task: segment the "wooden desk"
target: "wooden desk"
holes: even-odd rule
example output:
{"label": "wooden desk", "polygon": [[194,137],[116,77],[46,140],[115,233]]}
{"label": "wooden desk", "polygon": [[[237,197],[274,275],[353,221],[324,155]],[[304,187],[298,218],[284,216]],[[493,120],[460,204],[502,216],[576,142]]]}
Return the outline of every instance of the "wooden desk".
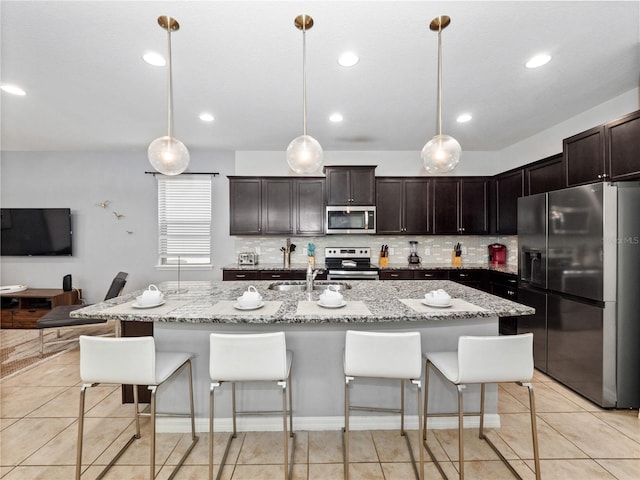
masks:
{"label": "wooden desk", "polygon": [[0,319],[0,324],[2,328],[19,328],[28,329],[37,328],[37,320],[48,312],[53,308],[62,305],[72,305],[80,303],[80,291],[76,289],[69,291],[64,291],[60,289],[34,288],[29,288],[23,291],[12,293],[8,293],[0,295],[1,300]]}

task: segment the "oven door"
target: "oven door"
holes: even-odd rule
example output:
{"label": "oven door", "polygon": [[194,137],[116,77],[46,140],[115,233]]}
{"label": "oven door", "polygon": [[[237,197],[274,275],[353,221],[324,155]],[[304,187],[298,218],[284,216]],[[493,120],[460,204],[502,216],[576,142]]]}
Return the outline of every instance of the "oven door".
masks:
{"label": "oven door", "polygon": [[376,206],[357,207],[327,206],[325,220],[326,234],[376,234]]}
{"label": "oven door", "polygon": [[327,280],[379,280],[379,270],[328,270]]}

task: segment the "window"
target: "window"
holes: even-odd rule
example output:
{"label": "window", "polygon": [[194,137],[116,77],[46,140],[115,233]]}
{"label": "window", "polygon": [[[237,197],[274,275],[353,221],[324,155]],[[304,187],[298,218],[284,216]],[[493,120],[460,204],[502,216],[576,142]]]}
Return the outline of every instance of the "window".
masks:
{"label": "window", "polygon": [[211,267],[211,221],[212,187],[211,177],[205,176],[182,175],[177,177],[156,176],[158,183],[159,267],[176,265]]}

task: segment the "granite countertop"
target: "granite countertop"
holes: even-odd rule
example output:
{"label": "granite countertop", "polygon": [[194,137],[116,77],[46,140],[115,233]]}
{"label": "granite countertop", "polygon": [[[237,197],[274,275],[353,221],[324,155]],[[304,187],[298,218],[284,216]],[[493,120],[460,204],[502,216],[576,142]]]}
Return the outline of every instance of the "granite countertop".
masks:
{"label": "granite countertop", "polygon": [[[381,270],[400,270],[398,269],[421,270],[454,269],[482,269],[510,274],[517,275],[518,271],[517,265],[506,264],[504,265],[492,265],[486,262],[468,263],[463,263],[461,267],[455,267],[448,263],[425,263],[421,264],[395,263],[390,264],[386,267],[380,267]],[[230,264],[221,268],[224,270],[235,270],[239,271],[248,270],[252,271],[257,270],[292,270],[300,270],[305,271],[307,268],[307,263],[293,263],[288,267],[284,267],[282,263],[260,263],[257,265],[246,265]],[[326,269],[324,264],[317,264],[315,269]]]}
{"label": "granite countertop", "polygon": [[[384,322],[411,322],[415,321],[469,319],[480,317],[492,317],[529,315],[535,313],[535,309],[447,280],[417,280],[409,281],[347,281],[353,287],[342,291],[346,302],[362,302],[371,315],[348,314],[348,309],[318,309],[312,314],[297,314],[298,302],[308,301],[307,293],[302,291],[277,291],[267,289],[273,281],[193,282],[182,282],[178,288],[176,282],[166,282],[160,285],[168,304],[176,307],[167,312],[151,309],[127,309],[126,313],[108,312],[110,308],[133,301],[142,291],[138,291],[80,309],[72,313],[72,317],[86,318],[115,319],[126,321],[193,323],[285,324]],[[210,310],[221,301],[234,301],[252,284],[262,294],[264,302],[277,301],[282,303],[272,315],[261,314],[260,309],[248,312],[232,312],[235,314],[211,314]],[[461,299],[483,309],[479,311],[468,311],[443,308],[420,312],[403,303],[402,299],[423,299],[425,293],[437,289],[444,289],[455,299]],[[312,295],[311,301],[316,302],[321,292],[316,290]],[[319,282],[324,283],[341,283],[337,282]]]}

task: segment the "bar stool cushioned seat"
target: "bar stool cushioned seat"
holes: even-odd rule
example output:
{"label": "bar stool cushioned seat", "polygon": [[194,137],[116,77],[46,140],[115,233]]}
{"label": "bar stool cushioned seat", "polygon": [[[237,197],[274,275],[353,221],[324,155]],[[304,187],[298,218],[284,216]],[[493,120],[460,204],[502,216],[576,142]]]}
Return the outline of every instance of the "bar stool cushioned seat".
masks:
{"label": "bar stool cushioned seat", "polygon": [[[167,381],[173,378],[186,368],[188,372],[190,414],[162,414],[166,416],[190,417],[192,441],[169,477],[173,478],[199,439],[195,434],[195,428],[191,353],[177,352],[156,352],[154,337],[107,338],[84,336],[80,336],[80,374],[83,384],[80,393],[76,471],[76,480],[80,479],[82,466],[82,457],[85,397],[87,389],[102,383],[129,384],[133,385],[136,432],[96,478],[101,478],[135,440],[140,438],[140,416],[151,416],[149,479],[155,478],[156,390]],[[148,385],[151,392],[150,413],[139,412],[137,385]]]}
{"label": "bar stool cushioned seat", "polygon": [[[210,390],[209,445],[209,478],[213,479],[214,431],[214,390],[226,382],[230,382],[232,389],[232,410],[233,432],[228,439],[216,478],[220,478],[231,443],[237,434],[236,419],[236,382],[275,382],[282,390],[283,449],[284,479],[291,478],[293,467],[293,459],[295,447],[295,437],[293,432],[292,417],[291,370],[293,353],[286,350],[285,332],[256,334],[210,334],[210,363],[209,367],[211,382]],[[292,438],[291,457],[289,460],[288,437]],[[274,412],[249,412],[253,414],[275,413]],[[289,428],[287,428],[287,410],[289,414]],[[289,404],[287,409],[287,390]]]}
{"label": "bar stool cushioned seat", "polygon": [[[540,470],[533,385],[529,382],[533,376],[533,333],[518,335],[492,336],[459,336],[457,352],[430,352],[425,354],[426,362],[425,384],[424,445],[443,478],[447,478],[426,441],[428,410],[429,372],[431,366],[445,379],[457,387],[458,395],[459,474],[460,480],[464,479],[463,419],[464,415],[463,402],[463,392],[467,384],[481,384],[479,439],[485,440],[517,479],[521,477],[491,441],[483,433],[485,384],[513,382],[527,387],[529,392],[531,423],[536,479],[540,480]],[[466,415],[478,415],[477,411]]]}
{"label": "bar stool cushioned seat", "polygon": [[[346,332],[344,358],[345,390],[344,465],[344,477],[348,480],[349,476],[349,419],[351,410],[366,410],[379,412],[400,413],[401,417],[401,435],[405,437],[413,465],[416,478],[424,479],[424,455],[422,447],[419,453],[419,468],[416,464],[412,448],[404,429],[404,396],[405,384],[407,380],[417,388],[418,422],[418,444],[422,436],[422,409],[421,380],[422,362],[421,339],[419,332],[397,332],[389,333],[350,330]],[[351,383],[358,377],[393,379],[400,380],[401,394],[401,409],[379,408],[368,406],[355,406],[350,404],[349,393]]]}

